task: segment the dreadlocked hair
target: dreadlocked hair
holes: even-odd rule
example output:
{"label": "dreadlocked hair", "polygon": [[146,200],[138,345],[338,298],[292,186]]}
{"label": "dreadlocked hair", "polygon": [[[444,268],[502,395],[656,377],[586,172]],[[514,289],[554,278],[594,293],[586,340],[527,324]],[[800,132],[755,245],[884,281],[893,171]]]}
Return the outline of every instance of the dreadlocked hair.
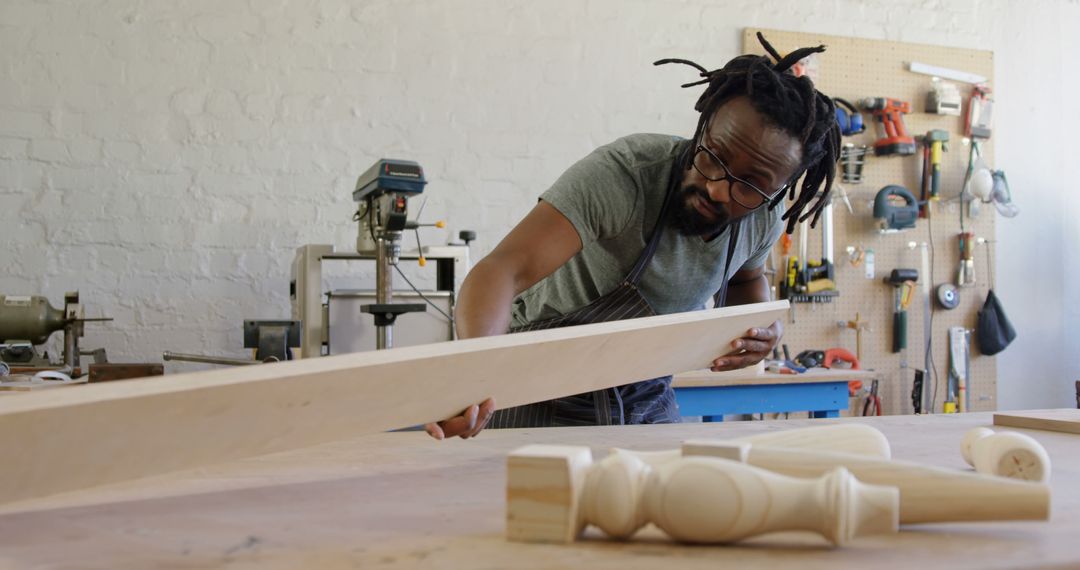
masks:
{"label": "dreadlocked hair", "polygon": [[[759,31],[757,37],[769,56],[743,55],[732,59],[723,68],[711,71],[689,60],[677,59],[662,59],[653,64],[681,63],[696,68],[703,79],[682,85],[683,88],[709,84],[694,106],[700,115],[693,140],[699,140],[709,119],[722,104],[737,96],[747,96],[755,109],[777,127],[792,135],[803,147],[802,159],[794,177],[789,182],[788,191],[779,193],[769,204],[770,211],[785,199],[794,200],[782,218],[787,221],[786,232],[791,234],[797,224],[812,216],[811,227],[815,227],[822,210],[829,200],[835,175],[835,166],[840,154],[841,136],[832,99],[817,91],[809,78],[795,76],[791,69],[794,64],[811,54],[825,52],[825,46],[800,48],[782,57]],[[692,157],[692,152],[685,159],[684,168],[691,169]]]}

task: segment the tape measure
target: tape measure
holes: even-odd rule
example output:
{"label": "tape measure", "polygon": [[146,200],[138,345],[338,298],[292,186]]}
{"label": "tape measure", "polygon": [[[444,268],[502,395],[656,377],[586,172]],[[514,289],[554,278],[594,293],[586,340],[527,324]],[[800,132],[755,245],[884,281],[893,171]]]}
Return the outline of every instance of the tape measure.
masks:
{"label": "tape measure", "polygon": [[960,303],[958,290],[953,284],[948,283],[937,286],[936,290],[936,296],[939,303],[943,308],[948,310],[955,309]]}

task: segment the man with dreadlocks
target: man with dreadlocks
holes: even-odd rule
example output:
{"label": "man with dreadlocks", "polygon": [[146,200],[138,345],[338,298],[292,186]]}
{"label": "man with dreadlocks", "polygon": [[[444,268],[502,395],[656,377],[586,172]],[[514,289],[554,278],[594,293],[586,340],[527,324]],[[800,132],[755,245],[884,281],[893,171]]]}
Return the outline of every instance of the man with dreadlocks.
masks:
{"label": "man with dreadlocks", "polygon": [[[680,63],[696,67],[703,79],[682,86],[708,85],[694,108],[701,114],[692,139],[650,134],[629,135],[594,151],[565,172],[493,252],[474,266],[460,292],[457,321],[458,336],[465,338],[703,309],[707,302],[720,306],[769,301],[769,284],[764,275],[764,261],[786,225],[787,232],[812,215],[814,223],[831,190],[840,139],[832,100],[816,90],[808,78],[795,76],[789,68],[809,54],[824,51],[824,47],[802,48],[782,58],[759,33],[757,37],[771,57],[744,54],[714,72],[686,60],[661,60],[655,64]],[[524,427],[677,422],[680,418],[668,377],[497,411],[491,399],[466,410],[459,416],[425,426],[432,437],[472,437],[485,427]],[[742,368],[763,360],[783,334],[779,320],[768,328],[751,329],[711,364],[714,371]]]}

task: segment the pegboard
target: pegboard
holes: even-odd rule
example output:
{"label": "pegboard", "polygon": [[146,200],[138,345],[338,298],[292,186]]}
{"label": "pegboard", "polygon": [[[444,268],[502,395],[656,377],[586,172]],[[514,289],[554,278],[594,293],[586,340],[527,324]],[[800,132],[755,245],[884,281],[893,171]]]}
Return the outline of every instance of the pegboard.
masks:
{"label": "pegboard", "polygon": [[[780,53],[803,47],[825,44],[828,50],[807,65],[820,92],[856,103],[865,97],[888,97],[909,102],[913,112],[903,117],[909,133],[915,137],[935,128],[949,131],[948,151],[943,154],[940,200],[931,204],[929,219],[920,219],[914,229],[882,235],[873,216],[873,200],[879,189],[890,184],[902,185],[919,198],[922,167],[922,147],[913,156],[873,157],[872,144],[879,136],[872,116],[863,112],[866,132],[844,138],[843,142],[869,146],[861,184],[840,183],[851,204],[850,212],[835,189],[833,202],[835,275],[839,295],[830,303],[794,303],[783,336],[793,356],[802,350],[843,347],[856,352],[856,332],[838,325],[858,317],[872,328],[862,333],[862,367],[879,371],[883,414],[907,414],[912,412],[911,392],[915,368],[924,368],[926,333],[921,248],[934,251],[930,292],[932,356],[938,374],[927,374],[928,390],[936,384],[935,413],[942,411],[948,372],[948,328],[958,326],[972,330],[991,283],[995,213],[993,206],[984,204],[974,220],[959,199],[967,167],[970,147],[963,139],[964,117],[925,113],[925,97],[931,86],[931,77],[907,71],[907,64],[912,61],[974,73],[992,80],[993,52],[772,30],[760,30]],[[882,280],[893,268],[917,268],[920,282],[908,310],[908,348],[905,355],[892,352],[893,288]],[[974,248],[976,285],[960,288],[960,306],[944,311],[934,300],[934,289],[941,283],[956,283],[960,260],[959,241],[962,207],[964,228],[989,241]],[[968,389],[971,411],[996,410],[996,359],[979,354],[973,331]],[[874,278],[867,278],[865,263],[856,266],[849,261],[848,246],[874,250]],[[821,226],[807,231],[807,254],[812,261],[821,257]],[[767,269],[779,270],[770,276],[774,288],[783,273],[785,257],[778,242]],[[745,53],[765,53],[755,35],[758,29],[745,29],[743,43]],[[992,166],[993,141],[980,143],[981,156]],[[966,114],[971,85],[953,82],[960,89]],[[800,230],[795,230],[790,255],[800,255]]]}

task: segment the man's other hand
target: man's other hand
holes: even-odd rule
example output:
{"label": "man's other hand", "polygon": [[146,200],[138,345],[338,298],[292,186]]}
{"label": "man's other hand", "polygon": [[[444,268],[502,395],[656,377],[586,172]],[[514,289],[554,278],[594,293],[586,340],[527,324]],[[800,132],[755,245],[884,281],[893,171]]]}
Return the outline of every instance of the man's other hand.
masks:
{"label": "man's other hand", "polygon": [[783,333],[782,323],[778,320],[767,328],[756,328],[748,330],[746,335],[732,342],[732,351],[713,361],[711,370],[717,372],[739,369],[756,364],[766,358],[778,343]]}
{"label": "man's other hand", "polygon": [[466,439],[476,436],[490,421],[496,408],[495,399],[489,398],[480,403],[470,406],[459,415],[440,422],[426,424],[425,429],[430,436],[438,440],[456,436]]}

